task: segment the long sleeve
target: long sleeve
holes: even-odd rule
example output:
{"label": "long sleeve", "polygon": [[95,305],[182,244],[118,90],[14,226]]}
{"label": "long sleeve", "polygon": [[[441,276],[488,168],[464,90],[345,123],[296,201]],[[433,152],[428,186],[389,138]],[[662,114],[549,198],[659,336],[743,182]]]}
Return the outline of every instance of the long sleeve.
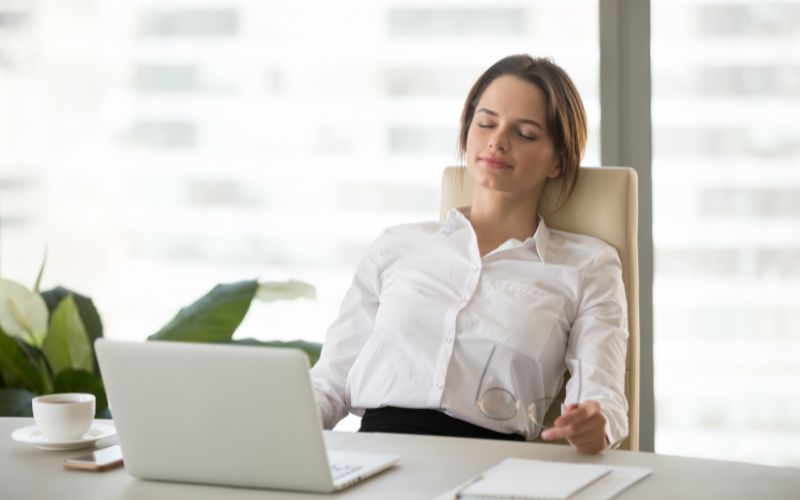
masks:
{"label": "long sleeve", "polygon": [[628,435],[627,401],[624,389],[626,356],[628,332],[626,299],[619,258],[613,247],[608,246],[594,260],[584,273],[578,313],[571,329],[565,360],[572,377],[568,383],[566,402],[576,402],[578,395],[577,359],[581,361],[581,400],[595,400],[601,405],[601,410],[607,421],[606,435],[613,448]]}
{"label": "long sleeve", "polygon": [[[388,228],[370,247],[359,266],[335,320],[326,334],[320,359],[310,373],[324,427],[329,429],[350,412],[357,414],[384,406],[436,409],[461,420],[499,432],[514,433],[533,439],[539,432],[525,417],[500,421],[487,418],[475,405],[475,396],[489,352],[498,345],[498,356],[486,372],[496,386],[513,389],[519,394],[534,397],[560,385],[564,364],[575,374],[578,358],[582,363],[580,399],[597,399],[608,422],[607,435],[613,444],[628,434],[624,382],[627,329],[625,297],[619,260],[612,246],[592,237],[548,229],[542,220],[535,234],[523,242],[511,239],[483,258],[478,253],[475,233],[467,217],[453,208],[444,223],[428,222],[396,225]],[[568,402],[578,400],[576,377],[567,386]]]}
{"label": "long sleeve", "polygon": [[326,333],[320,358],[311,371],[312,382],[320,409],[324,428],[329,429],[334,427],[338,421],[345,417],[349,411],[350,403],[347,393],[347,380],[350,369],[359,353],[372,332],[376,313],[379,305],[381,252],[380,248],[385,232],[370,247],[357,269],[352,283],[342,302],[337,319],[332,324]]}

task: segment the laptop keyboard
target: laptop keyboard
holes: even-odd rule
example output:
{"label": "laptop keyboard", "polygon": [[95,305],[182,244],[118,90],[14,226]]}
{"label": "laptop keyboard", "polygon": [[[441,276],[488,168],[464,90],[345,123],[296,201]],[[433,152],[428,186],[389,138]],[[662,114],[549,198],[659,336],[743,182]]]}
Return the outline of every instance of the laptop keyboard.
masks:
{"label": "laptop keyboard", "polygon": [[349,474],[359,470],[363,467],[359,465],[339,464],[331,464],[330,466],[332,477],[334,481]]}

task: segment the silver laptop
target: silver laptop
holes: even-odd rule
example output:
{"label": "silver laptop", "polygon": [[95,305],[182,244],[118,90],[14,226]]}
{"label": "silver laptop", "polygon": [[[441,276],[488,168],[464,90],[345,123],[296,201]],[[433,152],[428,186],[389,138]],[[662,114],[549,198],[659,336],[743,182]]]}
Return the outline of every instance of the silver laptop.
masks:
{"label": "silver laptop", "polygon": [[148,342],[123,342],[98,339],[95,346],[126,469],[133,476],[144,479],[319,492],[336,491],[392,466],[398,461],[398,456],[326,449],[321,428],[321,420],[313,395],[306,355],[293,349],[154,341]]}

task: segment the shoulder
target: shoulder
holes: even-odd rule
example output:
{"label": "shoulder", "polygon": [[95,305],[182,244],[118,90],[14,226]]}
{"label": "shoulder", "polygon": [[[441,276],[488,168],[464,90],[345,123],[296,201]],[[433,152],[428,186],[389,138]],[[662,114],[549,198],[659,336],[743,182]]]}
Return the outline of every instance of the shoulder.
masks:
{"label": "shoulder", "polygon": [[438,222],[431,221],[425,222],[404,223],[390,226],[384,229],[376,239],[370,245],[367,255],[382,260],[390,259],[406,252],[412,251],[416,248],[425,248],[440,234],[444,225]]}
{"label": "shoulder", "polygon": [[610,244],[601,239],[592,236],[559,230],[550,229],[550,238],[548,252],[550,258],[579,267],[587,267],[598,261],[609,261],[619,263],[619,256],[617,250]]}
{"label": "shoulder", "polygon": [[423,239],[438,235],[445,224],[434,221],[425,221],[423,222],[405,223],[387,227],[382,233],[381,238],[385,240]]}
{"label": "shoulder", "polygon": [[585,304],[613,304],[611,311],[615,311],[616,315],[624,316],[626,299],[621,260],[615,247],[601,239],[586,235],[554,230],[555,234],[551,239],[552,243],[551,247],[556,258],[563,259],[562,263],[577,269],[582,276],[580,288],[581,297],[580,301]]}

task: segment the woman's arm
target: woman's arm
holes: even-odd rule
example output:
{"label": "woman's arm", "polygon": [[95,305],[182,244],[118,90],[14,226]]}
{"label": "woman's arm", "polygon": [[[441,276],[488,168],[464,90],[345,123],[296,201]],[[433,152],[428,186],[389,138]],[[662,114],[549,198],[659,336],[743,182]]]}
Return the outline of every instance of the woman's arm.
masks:
{"label": "woman's arm", "polygon": [[[605,245],[584,274],[579,310],[570,332],[565,361],[572,376],[567,385],[567,412],[555,421],[555,428],[542,433],[542,438],[547,440],[565,438],[580,452],[595,453],[618,443],[628,435],[627,401],[624,390],[624,382],[628,332],[626,299],[619,257],[613,247]],[[581,366],[579,383],[577,374],[578,359]]]}
{"label": "woman's arm", "polygon": [[382,261],[380,248],[385,236],[385,232],[372,244],[357,269],[352,283],[342,302],[338,316],[326,333],[320,358],[311,371],[312,383],[322,415],[323,425],[326,429],[330,429],[349,413],[349,403],[346,393],[346,384],[349,371],[361,349],[372,332],[375,316],[378,308],[381,284],[380,277]]}

